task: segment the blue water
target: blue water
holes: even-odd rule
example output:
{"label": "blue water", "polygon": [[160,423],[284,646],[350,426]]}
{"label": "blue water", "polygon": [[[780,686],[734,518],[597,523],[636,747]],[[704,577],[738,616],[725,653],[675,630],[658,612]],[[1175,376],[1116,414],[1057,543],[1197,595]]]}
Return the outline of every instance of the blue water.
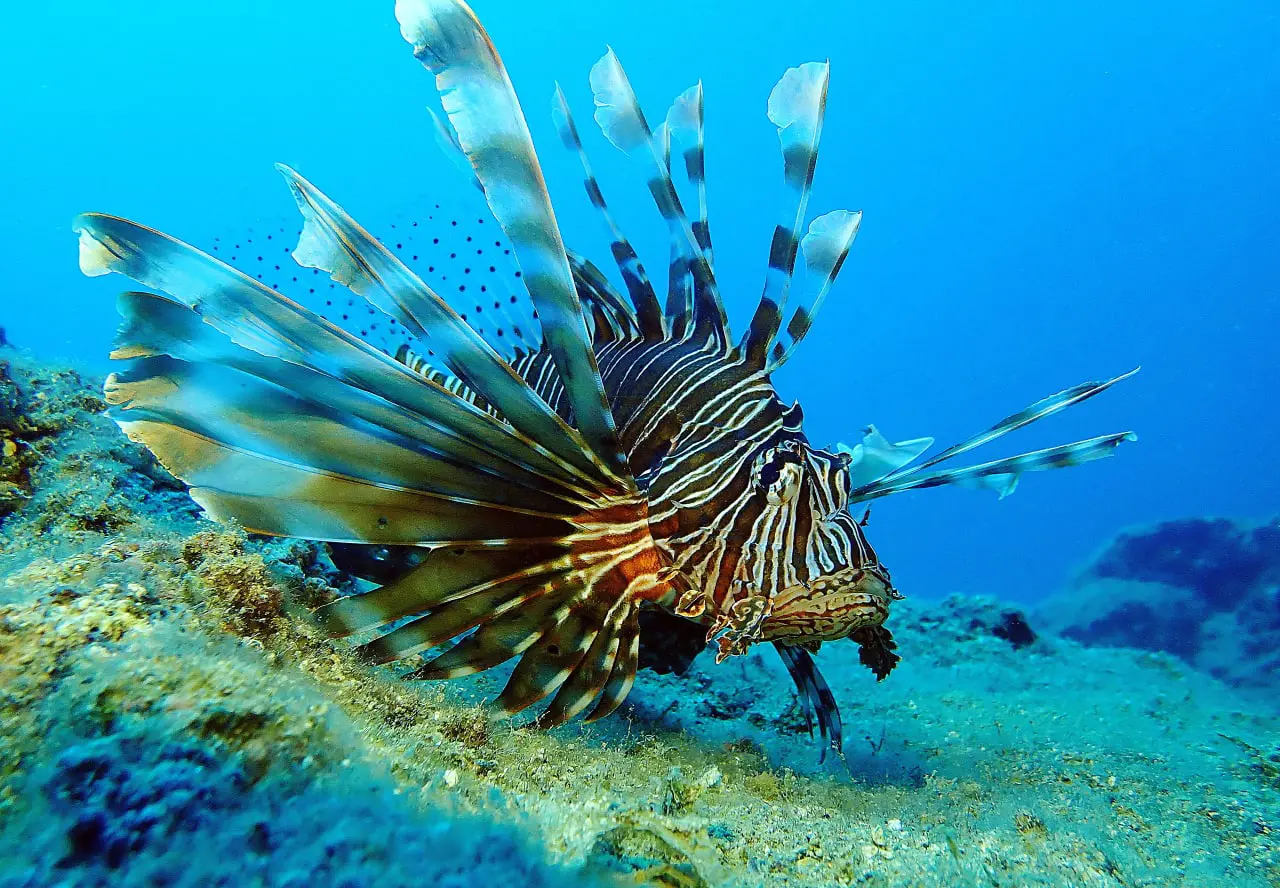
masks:
{"label": "blue water", "polygon": [[[847,206],[867,212],[857,246],[811,337],[777,379],[784,396],[801,398],[815,442],[852,441],[869,421],[896,439],[934,434],[945,445],[1048,393],[1144,365],[1138,378],[1026,435],[1029,448],[1133,427],[1142,438],[1107,462],[1026,480],[1012,499],[948,490],[906,495],[874,508],[871,537],[905,593],[931,596],[957,590],[1033,598],[1057,587],[1071,567],[1123,525],[1184,514],[1267,515],[1280,501],[1273,442],[1276,433],[1274,341],[1280,331],[1280,22],[1270,3],[990,3],[962,8],[944,2],[752,4],[658,0],[642,5],[563,0],[553,5],[476,0],[524,101],[568,239],[605,260],[604,240],[581,195],[576,164],[560,150],[547,112],[553,79],[564,83],[583,123],[590,117],[586,70],[611,42],[655,120],[673,96],[700,77],[706,86],[711,217],[719,275],[739,331],[758,296],[781,184],[776,138],[763,110],[781,71],[804,60],[831,58],[832,84],[813,212]],[[69,220],[83,209],[120,213],[196,241],[287,213],[291,203],[270,162],[288,161],[373,227],[427,194],[465,187],[434,145],[423,108],[433,86],[398,35],[390,4],[234,0],[216,5],[70,2],[8,9],[0,40],[0,237],[6,258],[0,321],[16,344],[104,369],[120,278],[92,281],[79,277]],[[666,266],[662,232],[638,177],[597,140],[595,158],[621,220],[656,269]]]}

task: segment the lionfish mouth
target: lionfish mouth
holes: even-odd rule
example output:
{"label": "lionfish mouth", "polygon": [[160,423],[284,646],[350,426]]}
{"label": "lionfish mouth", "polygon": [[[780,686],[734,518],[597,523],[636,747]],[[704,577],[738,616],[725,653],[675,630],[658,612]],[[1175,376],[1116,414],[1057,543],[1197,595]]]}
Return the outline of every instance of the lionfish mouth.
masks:
{"label": "lionfish mouth", "polygon": [[853,568],[784,589],[774,597],[770,614],[762,628],[762,638],[771,641],[830,641],[845,638],[860,628],[881,625],[887,619],[890,603],[902,597],[892,585],[887,572],[878,567]]}

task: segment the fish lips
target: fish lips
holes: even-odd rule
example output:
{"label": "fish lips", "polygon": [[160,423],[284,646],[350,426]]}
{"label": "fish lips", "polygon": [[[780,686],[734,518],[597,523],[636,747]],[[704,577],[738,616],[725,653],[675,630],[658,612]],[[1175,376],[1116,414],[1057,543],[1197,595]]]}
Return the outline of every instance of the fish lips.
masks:
{"label": "fish lips", "polygon": [[762,625],[762,640],[790,641],[794,643],[830,641],[844,638],[856,630],[868,626],[879,626],[887,619],[891,601],[901,597],[892,586],[886,573],[881,569],[865,567],[852,569],[784,589],[774,597],[770,613]]}

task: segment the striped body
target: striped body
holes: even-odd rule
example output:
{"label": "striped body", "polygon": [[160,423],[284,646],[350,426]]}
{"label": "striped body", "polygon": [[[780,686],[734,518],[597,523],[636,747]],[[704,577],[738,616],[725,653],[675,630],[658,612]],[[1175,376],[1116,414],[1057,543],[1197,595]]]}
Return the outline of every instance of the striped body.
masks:
{"label": "striped body", "polygon": [[[841,747],[839,710],[811,655],[823,642],[847,638],[859,644],[861,662],[883,679],[899,660],[885,622],[896,593],[850,508],[858,503],[908,490],[955,484],[1010,493],[1023,474],[1107,457],[1130,433],[1108,435],[956,469],[933,467],[1102,392],[1123,377],[1077,386],[1041,400],[918,465],[932,438],[891,443],[870,426],[859,444],[827,452],[808,445],[799,409],[781,402],[769,379],[803,339],[850,251],[862,214],[838,209],[805,223],[825,110],[830,65],[810,63],[786,71],[768,100],[783,152],[787,200],[773,236],[763,294],[743,337],[734,341],[716,282],[706,201],[701,84],[682,93],[658,128],[651,129],[612,50],[590,70],[596,121],[606,139],[643,166],[647,189],[670,236],[666,298],[660,300],[638,256],[610,215],[561,89],[552,103],[560,138],[581,158],[587,194],[610,233],[625,296],[590,262],[566,250],[522,109],[495,46],[463,0],[396,0],[400,31],[435,82],[445,114],[435,120],[440,141],[480,188],[520,267],[528,304],[495,304],[496,321],[462,315],[330,198],[293,170],[278,164],[304,221],[293,259],[345,288],[407,334],[405,349],[394,357],[198,248],[129,220],[91,212],[76,219],[82,271],[90,275],[121,273],[153,291],[123,293],[117,306],[125,319],[111,357],[128,363],[105,386],[116,422],[185,482],[208,516],[261,532],[371,548],[417,550],[376,588],[326,604],[314,616],[335,637],[372,634],[354,650],[372,664],[417,660],[409,678],[445,679],[515,662],[497,705],[510,715],[550,697],[539,724],[605,717],[627,698],[638,666],[642,612],[660,608],[704,627],[721,660],[767,642],[776,648],[828,745]],[[687,216],[671,173],[673,143],[679,144],[698,215]],[[802,255],[807,287],[792,285]]]}
{"label": "striped body", "polygon": [[[825,598],[812,593],[801,628],[791,621],[765,619],[760,637],[817,641],[841,638],[863,625],[879,625],[887,616],[888,576],[848,508],[849,489],[848,457],[811,448],[801,429],[799,406],[788,408],[779,398],[766,373],[742,361],[737,351],[688,339],[650,341],[634,338],[597,342],[597,359],[625,454],[647,495],[650,530],[661,548],[701,594],[704,607],[695,617],[707,626],[722,625],[736,602],[758,597],[777,604],[784,590],[825,588]],[[519,356],[512,364],[549,403],[567,418],[568,408],[550,356],[544,351]],[[865,574],[877,576],[885,589],[862,610],[838,601],[841,591],[854,592]],[[674,609],[678,603],[670,598],[662,603]]]}

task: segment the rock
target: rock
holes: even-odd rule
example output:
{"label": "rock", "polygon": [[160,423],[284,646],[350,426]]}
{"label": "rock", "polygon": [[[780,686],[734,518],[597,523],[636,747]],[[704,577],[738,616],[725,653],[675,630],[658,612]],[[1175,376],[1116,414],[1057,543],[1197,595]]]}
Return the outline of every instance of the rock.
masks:
{"label": "rock", "polygon": [[601,870],[629,874],[638,882],[674,888],[701,888],[706,885],[687,855],[652,829],[624,824],[609,830],[598,837],[589,855],[590,862]]}
{"label": "rock", "polygon": [[1275,688],[1280,679],[1280,519],[1256,525],[1223,519],[1191,518],[1123,531],[1079,573],[1068,588],[1036,608],[1036,619],[1052,631],[1090,645],[1121,647],[1167,652],[1234,685]]}
{"label": "rock", "polygon": [[19,395],[18,388],[11,375],[10,365],[9,361],[0,361],[0,430],[11,431],[16,431],[18,427],[17,422],[19,415]]}
{"label": "rock", "polygon": [[904,627],[905,620],[895,624],[895,628],[908,628],[935,635],[941,632],[954,641],[971,641],[988,635],[1008,642],[1015,650],[1024,648],[1034,643],[1038,637],[1023,612],[990,596],[973,596],[951,595],[936,605],[918,613],[914,618],[915,625]]}

